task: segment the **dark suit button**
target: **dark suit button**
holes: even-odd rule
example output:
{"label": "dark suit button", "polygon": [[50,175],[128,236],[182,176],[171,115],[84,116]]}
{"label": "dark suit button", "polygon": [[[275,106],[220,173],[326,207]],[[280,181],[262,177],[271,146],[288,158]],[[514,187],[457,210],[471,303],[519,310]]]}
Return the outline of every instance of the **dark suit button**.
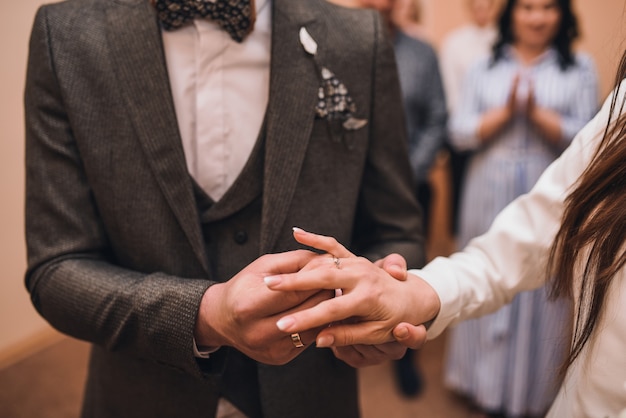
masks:
{"label": "dark suit button", "polygon": [[246,232],[244,231],[237,231],[234,235],[234,239],[236,243],[242,245],[246,243],[248,239],[248,236]]}

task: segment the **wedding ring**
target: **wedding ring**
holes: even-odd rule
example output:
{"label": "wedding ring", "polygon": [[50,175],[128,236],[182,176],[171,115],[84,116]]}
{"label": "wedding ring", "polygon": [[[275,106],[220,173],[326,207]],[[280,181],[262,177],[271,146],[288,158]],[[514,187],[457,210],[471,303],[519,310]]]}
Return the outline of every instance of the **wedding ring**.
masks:
{"label": "wedding ring", "polygon": [[292,342],[296,348],[300,348],[304,347],[304,344],[301,339],[299,333],[295,332],[297,333],[292,333],[290,337],[291,337]]}
{"label": "wedding ring", "polygon": [[333,261],[337,269],[341,269],[341,262],[339,258],[335,256],[333,256]]}

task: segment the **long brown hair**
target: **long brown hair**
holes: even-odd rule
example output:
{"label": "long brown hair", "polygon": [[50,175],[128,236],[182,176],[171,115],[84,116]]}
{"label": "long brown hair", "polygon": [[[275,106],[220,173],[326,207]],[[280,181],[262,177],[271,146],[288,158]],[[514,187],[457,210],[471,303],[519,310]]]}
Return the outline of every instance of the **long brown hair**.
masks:
{"label": "long brown hair", "polygon": [[574,362],[590,339],[603,311],[604,303],[612,281],[626,262],[626,117],[623,100],[618,100],[621,81],[626,77],[626,50],[621,59],[615,82],[610,114],[601,142],[590,163],[565,201],[565,207],[561,226],[552,245],[548,272],[552,276],[551,293],[552,298],[563,296],[573,299],[574,294],[575,276],[583,275],[577,289],[580,296],[574,320],[573,336],[568,355],[562,367],[562,374]]}

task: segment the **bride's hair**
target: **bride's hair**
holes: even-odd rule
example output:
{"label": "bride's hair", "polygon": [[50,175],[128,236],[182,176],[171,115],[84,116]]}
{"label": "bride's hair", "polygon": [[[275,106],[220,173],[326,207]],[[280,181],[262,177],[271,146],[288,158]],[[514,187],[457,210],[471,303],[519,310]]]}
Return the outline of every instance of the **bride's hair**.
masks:
{"label": "bride's hair", "polygon": [[579,179],[573,190],[566,199],[562,223],[551,249],[548,272],[551,276],[551,297],[574,297],[576,285],[579,298],[575,314],[572,341],[568,355],[562,369],[563,373],[579,355],[584,347],[588,343],[603,312],[604,305],[611,283],[626,261],[626,114],[619,90],[626,75],[626,50],[622,56],[616,78],[609,119],[600,144],[591,162]]}

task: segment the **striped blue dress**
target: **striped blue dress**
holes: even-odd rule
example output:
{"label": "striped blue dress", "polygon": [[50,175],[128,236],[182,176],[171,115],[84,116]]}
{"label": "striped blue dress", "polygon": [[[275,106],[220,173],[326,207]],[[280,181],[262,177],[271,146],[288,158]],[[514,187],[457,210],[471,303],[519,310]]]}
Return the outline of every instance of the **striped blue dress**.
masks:
{"label": "striped blue dress", "polygon": [[[460,103],[450,121],[451,140],[456,149],[473,151],[466,174],[461,203],[459,230],[459,244],[462,248],[473,238],[485,232],[497,214],[510,202],[530,189],[543,171],[567,146],[574,136],[593,116],[598,108],[598,83],[594,64],[589,56],[577,53],[574,65],[562,71],[559,66],[556,50],[549,50],[528,67],[522,67],[509,47],[495,65],[490,65],[489,58],[481,59],[470,70],[465,81]],[[546,288],[520,294],[508,305],[493,314],[461,323],[450,331],[444,382],[448,387],[470,397],[478,406],[490,411],[500,411],[509,416],[544,415],[558,390],[557,371],[563,358],[569,325],[567,306],[563,301],[548,302]],[[481,146],[476,135],[481,115],[489,109],[505,106],[514,77],[522,71],[531,78],[537,105],[558,112],[561,116],[562,143],[556,146],[547,143],[522,115],[518,116],[488,145]]]}

